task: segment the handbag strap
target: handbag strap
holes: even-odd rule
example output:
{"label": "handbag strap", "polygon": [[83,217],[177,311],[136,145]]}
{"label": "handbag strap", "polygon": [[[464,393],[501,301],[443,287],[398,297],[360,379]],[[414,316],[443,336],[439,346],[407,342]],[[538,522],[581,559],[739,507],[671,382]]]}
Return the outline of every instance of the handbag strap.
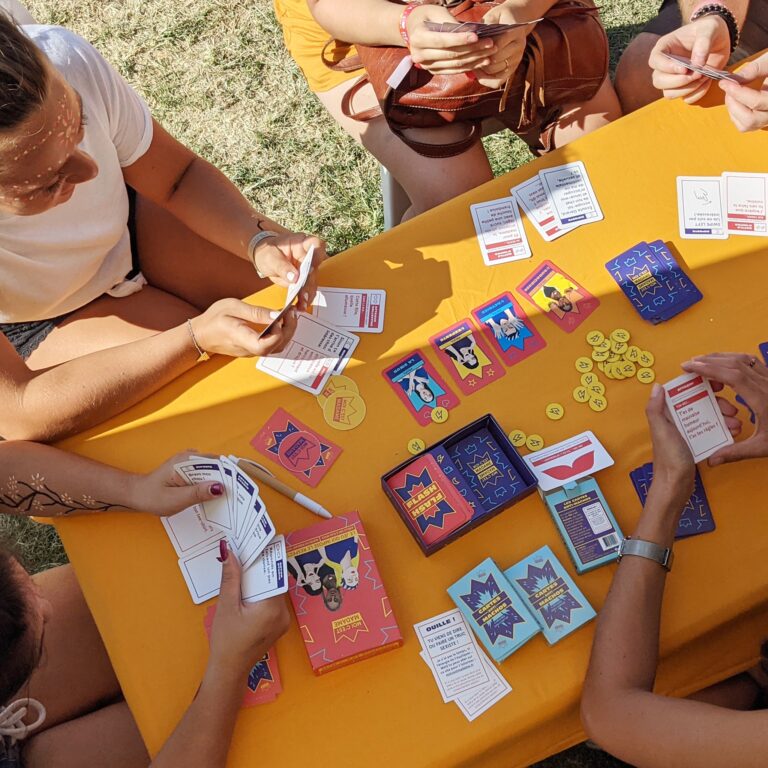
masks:
{"label": "handbag strap", "polygon": [[[324,65],[329,69],[333,71],[344,72],[353,72],[363,68],[363,64],[359,55],[346,55],[337,61],[335,61],[327,56],[328,49],[339,41],[332,37],[327,40],[322,49],[321,54],[321,59]],[[353,46],[347,43],[341,43],[342,46],[346,46],[347,50]]]}
{"label": "handbag strap", "polygon": [[374,106],[359,112],[355,112],[352,105],[352,100],[357,93],[370,82],[367,75],[363,75],[354,82],[345,92],[342,98],[341,105],[342,113],[347,117],[360,122],[368,122],[382,115],[382,108],[377,104]]}

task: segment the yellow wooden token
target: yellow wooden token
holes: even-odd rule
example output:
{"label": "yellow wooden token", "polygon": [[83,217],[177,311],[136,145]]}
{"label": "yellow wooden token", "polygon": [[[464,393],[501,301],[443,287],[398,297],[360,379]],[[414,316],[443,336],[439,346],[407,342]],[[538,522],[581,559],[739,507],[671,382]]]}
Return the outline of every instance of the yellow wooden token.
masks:
{"label": "yellow wooden token", "polygon": [[624,361],[621,365],[621,371],[628,379],[636,374],[637,368],[633,362],[629,361]]}
{"label": "yellow wooden token", "polygon": [[611,343],[610,340],[604,338],[599,344],[593,345],[594,349],[601,351],[606,350],[610,350]]}
{"label": "yellow wooden token", "polygon": [[612,352],[608,355],[607,362],[616,362],[622,360],[621,355]]}
{"label": "yellow wooden token", "polygon": [[557,403],[551,403],[546,406],[545,412],[548,418],[552,420],[560,420],[564,415],[564,408],[561,404]]}
{"label": "yellow wooden token", "polygon": [[605,410],[608,404],[604,396],[595,396],[591,397],[588,403],[589,407],[594,411],[599,412]]}
{"label": "yellow wooden token", "polygon": [[448,419],[449,415],[448,409],[441,406],[439,406],[432,409],[431,414],[431,418],[434,423],[444,423]]}
{"label": "yellow wooden token", "polygon": [[353,393],[359,393],[359,389],[356,383],[349,377],[342,375],[335,375],[330,377],[324,388],[317,396],[317,401],[321,408],[325,406],[327,399],[336,392],[342,390],[346,390]]}
{"label": "yellow wooden token", "polygon": [[653,366],[655,360],[654,355],[650,352],[646,350],[642,350],[638,359],[638,363],[643,367],[647,368]]}
{"label": "yellow wooden token", "polygon": [[537,451],[544,447],[544,440],[540,435],[536,434],[532,434],[527,437],[526,442],[526,446],[529,450],[533,451]]}
{"label": "yellow wooden token", "polygon": [[600,396],[605,395],[605,386],[601,382],[597,382],[589,387],[588,388],[590,394],[590,398],[595,395]]}
{"label": "yellow wooden token", "polygon": [[615,367],[615,363],[606,362],[603,368],[603,372],[608,379],[614,379],[616,378],[613,373],[614,367]]}
{"label": "yellow wooden token", "polygon": [[617,328],[611,332],[610,337],[613,341],[617,341],[627,343],[631,337],[630,333],[626,330],[621,328]]}
{"label": "yellow wooden token", "polygon": [[423,440],[419,438],[414,438],[409,441],[407,446],[408,450],[412,455],[417,455],[426,448],[425,444]]}
{"label": "yellow wooden token", "polygon": [[612,370],[613,378],[617,380],[622,380],[626,378],[622,370],[623,363],[617,362],[613,364]]}
{"label": "yellow wooden token", "polygon": [[610,353],[609,349],[600,350],[596,346],[591,354],[592,359],[596,361],[606,361]]}
{"label": "yellow wooden token", "polygon": [[637,372],[636,376],[638,380],[645,384],[652,383],[655,379],[655,373],[652,369],[648,368],[639,368]]}
{"label": "yellow wooden token", "polygon": [[526,433],[519,429],[517,429],[510,432],[508,436],[510,441],[514,447],[520,447],[526,444],[527,437]]}
{"label": "yellow wooden token", "polygon": [[625,359],[632,362],[638,362],[641,352],[640,348],[634,345],[630,345],[625,354]]}
{"label": "yellow wooden token", "polygon": [[601,372],[605,370],[605,367],[606,363],[602,361],[598,361],[597,363],[597,367]]}
{"label": "yellow wooden token", "polygon": [[366,404],[359,394],[346,390],[340,390],[329,396],[323,407],[323,412],[326,422],[335,429],[344,430],[350,430],[360,425],[366,416]]}
{"label": "yellow wooden token", "polygon": [[573,399],[580,403],[586,403],[589,399],[589,393],[586,387],[582,386],[578,386],[573,391]]}
{"label": "yellow wooden token", "polygon": [[580,381],[583,386],[588,387],[600,380],[597,374],[593,372],[582,374]]}
{"label": "yellow wooden token", "polygon": [[592,360],[586,357],[579,357],[575,362],[575,366],[578,371],[584,373],[592,370],[594,365]]}
{"label": "yellow wooden token", "polygon": [[605,338],[604,334],[598,330],[592,330],[587,333],[586,339],[589,344],[593,346],[602,343]]}
{"label": "yellow wooden token", "polygon": [[613,340],[611,343],[611,350],[618,355],[622,355],[626,353],[628,347],[627,343],[623,341]]}

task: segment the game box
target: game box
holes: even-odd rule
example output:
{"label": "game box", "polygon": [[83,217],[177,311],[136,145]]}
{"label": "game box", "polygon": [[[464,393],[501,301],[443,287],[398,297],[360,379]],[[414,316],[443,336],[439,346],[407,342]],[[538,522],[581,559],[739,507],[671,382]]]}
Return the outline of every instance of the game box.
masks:
{"label": "game box", "polygon": [[286,537],[286,550],[289,578],[289,596],[313,670],[318,675],[403,645],[402,637],[359,515],[354,511],[290,533]]}
{"label": "game box", "polygon": [[538,485],[535,477],[493,416],[487,414],[424,450],[396,467],[382,477],[383,489],[424,554],[428,556],[533,492]]}

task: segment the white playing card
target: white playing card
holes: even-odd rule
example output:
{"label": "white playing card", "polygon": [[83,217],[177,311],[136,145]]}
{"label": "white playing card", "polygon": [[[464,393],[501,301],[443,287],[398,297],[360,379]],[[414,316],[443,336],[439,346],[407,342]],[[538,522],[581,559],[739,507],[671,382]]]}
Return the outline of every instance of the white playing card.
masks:
{"label": "white playing card", "polygon": [[244,569],[249,568],[275,536],[275,528],[261,499],[259,497],[254,504],[255,514],[252,525],[246,529],[242,539],[242,543],[237,554]]}
{"label": "white playing card", "polygon": [[384,326],[384,313],[387,293],[383,290],[378,290],[318,287],[312,307],[313,315],[320,320],[347,331],[367,333],[382,333]]}
{"label": "white playing card", "polygon": [[217,483],[223,488],[222,496],[202,502],[199,506],[202,510],[203,514],[208,521],[228,531],[232,531],[232,523],[229,502],[226,493],[226,484],[219,460],[203,457],[192,457],[191,460],[179,463],[174,466],[175,471],[190,484],[204,484]]}
{"label": "white playing card", "polygon": [[284,305],[277,316],[259,333],[259,338],[270,333],[293,303],[306,284],[311,270],[314,251],[314,244],[308,250],[305,257],[300,264],[298,276],[296,281],[288,286],[286,298]]}
{"label": "white playing card", "polygon": [[512,691],[512,688],[496,666],[492,664],[485,654],[480,652],[487,673],[489,677],[489,683],[478,686],[456,697],[455,703],[470,722],[478,717]]}
{"label": "white playing card", "polygon": [[577,161],[546,169],[539,172],[545,191],[561,227],[577,226],[602,220],[603,216],[583,162]]}
{"label": "white playing card", "polygon": [[235,542],[238,549],[241,547],[246,535],[254,524],[258,513],[262,506],[259,497],[258,487],[248,475],[240,470],[239,467],[234,467],[235,504],[237,525],[235,535]]}
{"label": "white playing card", "polygon": [[321,392],[331,375],[341,373],[349,360],[359,341],[359,337],[333,326],[305,313],[299,313],[296,333],[283,351],[259,359],[256,365],[257,369],[274,377],[316,395]]}
{"label": "white playing card", "polygon": [[286,564],[286,548],[284,535],[277,535],[263,551],[250,568],[243,573],[241,588],[241,596],[244,602],[257,602],[286,592],[288,588]]}
{"label": "white playing card", "polygon": [[179,559],[179,567],[195,604],[199,604],[219,594],[220,589],[222,565],[217,559],[220,551],[218,539],[213,543]]}
{"label": "white playing card", "polygon": [[724,202],[727,228],[729,234],[768,237],[768,174],[758,173],[743,173],[727,172],[722,174]]}
{"label": "white playing card", "polygon": [[211,524],[205,517],[201,505],[195,505],[170,516],[160,518],[162,523],[178,557],[182,557],[224,536],[223,531],[219,526]]}
{"label": "white playing card", "polygon": [[664,385],[667,406],[678,429],[686,441],[696,463],[706,459],[718,450],[733,443],[733,438],[728,429],[716,400],[709,380],[696,373],[686,373]]}
{"label": "white playing card", "polygon": [[488,266],[529,258],[532,254],[523,227],[515,197],[507,197],[492,201],[471,205],[470,209],[484,263]]}
{"label": "white playing card", "polygon": [[722,188],[722,181],[720,177],[677,177],[679,228],[681,238],[690,239],[727,239],[728,235],[726,224]]}
{"label": "white playing card", "polygon": [[578,225],[565,227],[561,226],[545,190],[541,179],[537,175],[509,190],[516,199],[529,220],[544,240],[548,242],[556,239],[570,231]]}

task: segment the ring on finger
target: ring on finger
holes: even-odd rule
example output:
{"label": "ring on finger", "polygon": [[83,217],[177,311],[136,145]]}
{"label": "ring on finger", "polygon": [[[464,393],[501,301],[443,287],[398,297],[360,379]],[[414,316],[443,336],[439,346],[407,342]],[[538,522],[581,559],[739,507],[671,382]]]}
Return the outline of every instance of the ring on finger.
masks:
{"label": "ring on finger", "polygon": [[748,363],[749,368],[754,368],[757,363],[757,358],[753,357],[751,357]]}

